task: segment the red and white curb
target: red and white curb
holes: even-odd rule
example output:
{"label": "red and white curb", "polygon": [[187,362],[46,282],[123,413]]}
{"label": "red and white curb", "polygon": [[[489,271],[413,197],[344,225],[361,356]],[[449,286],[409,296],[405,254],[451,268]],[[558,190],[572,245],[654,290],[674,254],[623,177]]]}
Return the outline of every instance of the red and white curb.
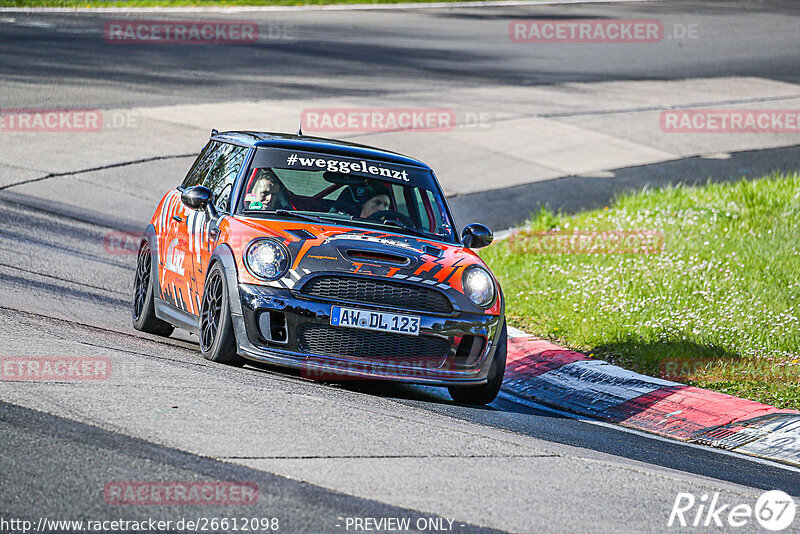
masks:
{"label": "red and white curb", "polygon": [[757,402],[636,373],[534,337],[509,326],[508,357],[503,390],[511,395],[565,411],[684,441],[712,446],[800,466],[800,412],[781,409]]}

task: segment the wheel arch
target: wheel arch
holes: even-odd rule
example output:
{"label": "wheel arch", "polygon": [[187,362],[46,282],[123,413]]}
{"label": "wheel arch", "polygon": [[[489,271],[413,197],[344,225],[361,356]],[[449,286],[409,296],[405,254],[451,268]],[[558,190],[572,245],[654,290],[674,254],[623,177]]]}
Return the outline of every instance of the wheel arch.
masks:
{"label": "wheel arch", "polygon": [[239,294],[238,270],[234,254],[229,245],[224,243],[217,246],[211,256],[206,271],[206,275],[215,264],[219,264],[224,274],[228,289],[229,303],[231,314],[242,316],[243,312],[241,301]]}
{"label": "wheel arch", "polygon": [[150,248],[151,260],[151,278],[153,285],[153,290],[154,296],[160,298],[161,292],[160,287],[159,264],[158,237],[155,228],[152,224],[149,224],[145,230],[140,242],[140,248],[146,241]]}
{"label": "wheel arch", "polygon": [[498,297],[500,305],[500,316],[501,320],[498,326],[497,332],[495,336],[495,344],[499,343],[499,338],[503,331],[503,329],[507,323],[505,312],[505,303],[504,294],[502,288],[499,283],[497,284],[498,290]]}

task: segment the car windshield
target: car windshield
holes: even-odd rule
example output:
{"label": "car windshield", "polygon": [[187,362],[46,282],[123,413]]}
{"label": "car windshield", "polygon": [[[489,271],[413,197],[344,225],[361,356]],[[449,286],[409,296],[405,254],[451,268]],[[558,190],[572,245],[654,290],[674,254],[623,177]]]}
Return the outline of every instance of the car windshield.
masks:
{"label": "car windshield", "polygon": [[[299,157],[293,161],[294,154],[289,154],[287,164],[280,166],[261,166],[274,163],[275,158],[256,158],[246,178],[238,212],[250,216],[293,216],[301,219],[343,223],[357,226],[390,227],[392,231],[407,233],[440,240],[454,241],[453,228],[440,193],[425,186],[436,184],[430,172],[420,173],[421,169],[376,162],[343,158],[327,159]],[[324,169],[315,170],[318,165]]]}

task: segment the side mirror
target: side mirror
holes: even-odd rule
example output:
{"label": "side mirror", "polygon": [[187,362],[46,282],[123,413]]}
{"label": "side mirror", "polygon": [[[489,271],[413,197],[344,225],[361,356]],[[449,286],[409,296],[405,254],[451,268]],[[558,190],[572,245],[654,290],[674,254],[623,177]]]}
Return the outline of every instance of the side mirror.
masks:
{"label": "side mirror", "polygon": [[465,247],[475,249],[485,247],[492,243],[493,239],[493,234],[491,230],[484,225],[477,223],[473,223],[466,226],[463,230],[461,244]]}
{"label": "side mirror", "polygon": [[213,192],[205,186],[193,186],[184,190],[181,196],[181,201],[188,207],[194,210],[199,210],[203,209],[206,213],[209,220],[212,221],[216,220],[219,216],[213,203]]}
{"label": "side mirror", "polygon": [[203,186],[193,186],[184,190],[181,196],[182,203],[194,210],[206,209],[204,208],[213,202],[213,193],[207,188]]}

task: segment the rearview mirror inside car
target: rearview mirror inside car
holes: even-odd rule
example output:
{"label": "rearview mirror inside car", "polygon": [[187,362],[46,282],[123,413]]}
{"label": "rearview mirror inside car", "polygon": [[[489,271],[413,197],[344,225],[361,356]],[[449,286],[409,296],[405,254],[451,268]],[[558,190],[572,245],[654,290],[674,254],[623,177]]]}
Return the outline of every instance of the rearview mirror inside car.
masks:
{"label": "rearview mirror inside car", "polygon": [[366,178],[349,174],[330,171],[325,171],[322,177],[327,181],[334,184],[349,185],[361,185],[366,186],[368,182]]}

